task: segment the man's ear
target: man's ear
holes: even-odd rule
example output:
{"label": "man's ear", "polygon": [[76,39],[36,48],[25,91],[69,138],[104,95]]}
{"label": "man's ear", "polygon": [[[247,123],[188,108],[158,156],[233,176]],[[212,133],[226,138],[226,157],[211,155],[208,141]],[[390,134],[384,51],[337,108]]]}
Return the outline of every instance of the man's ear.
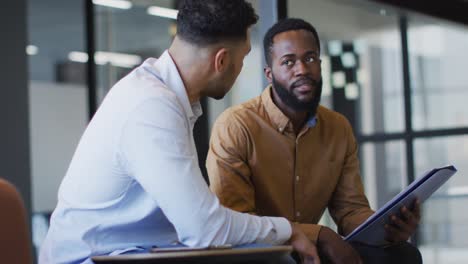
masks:
{"label": "man's ear", "polygon": [[230,54],[226,48],[221,48],[215,53],[214,60],[214,68],[216,72],[221,73],[225,71],[228,67],[230,58]]}
{"label": "man's ear", "polygon": [[272,83],[272,70],[270,66],[266,66],[264,69],[264,72],[265,76],[270,84]]}

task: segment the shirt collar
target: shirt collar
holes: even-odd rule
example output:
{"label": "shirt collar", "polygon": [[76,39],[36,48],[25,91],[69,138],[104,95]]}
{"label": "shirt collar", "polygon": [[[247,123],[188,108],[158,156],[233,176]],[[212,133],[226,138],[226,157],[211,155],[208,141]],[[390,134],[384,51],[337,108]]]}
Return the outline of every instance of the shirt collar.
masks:
{"label": "shirt collar", "polygon": [[316,115],[310,117],[309,118],[306,123],[306,125],[310,128],[312,128],[316,126],[318,120]]}
{"label": "shirt collar", "polygon": [[[270,84],[262,93],[261,96],[262,101],[266,109],[268,115],[270,119],[277,128],[281,133],[285,130],[287,126],[290,121],[288,117],[279,109],[273,101],[272,96],[272,88]],[[305,125],[310,128],[315,127],[317,123],[317,119],[316,115],[309,117]]]}
{"label": "shirt collar", "polygon": [[173,91],[182,105],[186,114],[191,120],[194,119],[196,120],[203,113],[201,105],[199,101],[198,101],[191,105],[187,93],[186,88],[182,80],[178,70],[171,56],[167,49],[156,61],[152,66],[156,69],[158,79],[169,89]]}

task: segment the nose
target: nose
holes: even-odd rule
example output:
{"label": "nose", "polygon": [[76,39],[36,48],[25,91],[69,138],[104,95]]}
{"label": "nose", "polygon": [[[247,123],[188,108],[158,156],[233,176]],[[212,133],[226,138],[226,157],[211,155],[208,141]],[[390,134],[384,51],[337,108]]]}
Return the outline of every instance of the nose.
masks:
{"label": "nose", "polygon": [[307,75],[309,72],[309,68],[308,68],[306,63],[301,60],[297,60],[297,61],[294,66],[295,66],[295,75],[298,76]]}

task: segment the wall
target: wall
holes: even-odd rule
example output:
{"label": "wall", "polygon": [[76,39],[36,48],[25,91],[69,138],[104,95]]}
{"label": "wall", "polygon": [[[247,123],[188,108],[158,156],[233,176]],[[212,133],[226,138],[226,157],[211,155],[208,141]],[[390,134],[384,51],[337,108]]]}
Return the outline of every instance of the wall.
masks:
{"label": "wall", "polygon": [[31,146],[32,194],[33,201],[32,206],[34,212],[46,212],[51,211],[55,208],[57,201],[57,191],[60,183],[65,174],[79,140],[87,124],[87,97],[86,86],[34,81],[30,83],[30,95],[29,99],[30,107]]}
{"label": "wall", "polygon": [[0,32],[2,32],[2,40],[0,43],[0,56],[2,59],[0,66],[1,90],[0,103],[0,120],[1,124],[0,133],[0,177],[5,178],[14,184],[19,190],[25,202],[28,211],[30,211],[30,186],[29,141],[28,109],[27,70],[26,55],[25,51],[26,43],[26,2],[23,0],[5,2],[0,9]]}

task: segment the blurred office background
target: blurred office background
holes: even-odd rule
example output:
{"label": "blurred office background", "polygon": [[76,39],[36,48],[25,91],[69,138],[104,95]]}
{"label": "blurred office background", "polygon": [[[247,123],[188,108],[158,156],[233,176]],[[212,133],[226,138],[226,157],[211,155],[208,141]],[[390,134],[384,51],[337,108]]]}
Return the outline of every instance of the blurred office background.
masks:
{"label": "blurred office background", "polygon": [[[431,168],[453,163],[460,171],[423,206],[423,220],[414,241],[423,253],[424,263],[468,263],[468,214],[464,213],[468,197],[468,83],[468,16],[468,1],[454,0],[432,5],[418,5],[416,1],[386,1],[350,0],[250,0],[261,19],[252,30],[252,50],[245,60],[243,69],[231,92],[222,100],[205,99],[202,103],[206,115],[198,122],[195,133],[202,169],[207,149],[210,129],[217,116],[228,107],[245,101],[260,94],[266,85],[262,44],[263,34],[276,20],[286,17],[300,17],[313,24],[319,32],[322,49],[322,72],[324,81],[322,104],[344,114],[352,123],[360,146],[361,172],[371,206],[376,210],[413,180]],[[158,57],[169,46],[176,31],[175,22],[177,0],[21,0],[8,2],[0,14],[2,31],[6,40],[0,44],[3,63],[0,73],[4,79],[1,99],[2,127],[0,131],[0,174],[18,186],[31,213],[33,244],[39,248],[48,226],[48,217],[56,205],[58,188],[86,124],[111,86],[148,57]],[[333,226],[326,215],[321,222]]]}

